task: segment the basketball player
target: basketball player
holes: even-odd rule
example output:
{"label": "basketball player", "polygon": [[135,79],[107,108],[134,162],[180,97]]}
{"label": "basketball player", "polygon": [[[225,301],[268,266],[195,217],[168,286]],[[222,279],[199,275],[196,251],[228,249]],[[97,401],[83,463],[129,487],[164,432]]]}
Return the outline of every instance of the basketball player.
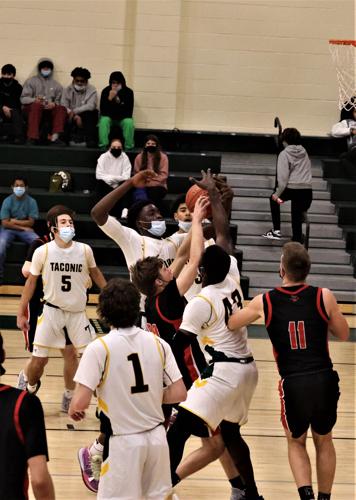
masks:
{"label": "basketball player", "polygon": [[[6,385],[0,384],[0,453],[2,457],[0,471],[0,498],[6,500],[26,500],[28,496],[28,468],[30,472],[31,484],[36,500],[54,500],[55,496],[52,480],[47,467],[48,453],[44,418],[42,406],[40,400],[35,396]],[[3,339],[0,333],[0,376],[6,372],[1,364],[5,361],[5,351],[3,347]]]}
{"label": "basketball player", "polygon": [[[62,398],[61,411],[67,413],[69,406],[71,394],[75,387],[73,380],[74,375],[78,366],[78,360],[76,352],[68,337],[66,337],[66,345],[65,349],[61,351],[63,356],[64,362],[63,374],[65,385],[65,390]],[[33,342],[38,319],[41,315],[43,310],[43,285],[41,275],[37,281],[35,291],[29,303],[28,314],[29,330],[24,332],[26,350],[32,353],[33,349]],[[51,240],[50,221],[53,213],[60,209],[67,210],[65,206],[56,205],[49,210],[46,217],[48,230],[48,233],[34,241],[30,246],[27,253],[26,260],[22,268],[22,273],[26,279],[29,276],[32,258],[36,249]],[[25,368],[20,371],[17,386],[20,390],[25,390],[28,381],[27,374],[27,362]]]}
{"label": "basketball player", "polygon": [[222,207],[218,191],[209,172],[198,185],[208,190],[214,221],[218,221],[218,227],[225,229],[217,233],[217,245],[208,247],[204,252],[201,263],[203,268],[203,287],[200,293],[188,303],[183,315],[183,320],[176,338],[176,347],[184,348],[189,339],[198,337],[199,342],[207,357],[209,365],[189,390],[186,402],[180,405],[176,421],[168,431],[168,440],[170,447],[172,478],[174,484],[211,462],[211,456],[199,453],[199,461],[195,452],[180,464],[186,440],[192,434],[213,440],[222,452],[225,444],[244,481],[244,491],[237,487],[233,498],[262,499],[258,494],[247,444],[243,440],[240,433],[240,425],[246,423],[248,408],[257,383],[257,370],[250,350],[247,344],[247,329],[242,329],[233,333],[227,329],[227,320],[233,310],[242,306],[243,299],[236,259],[230,256],[223,248],[232,251],[227,216]]}
{"label": "basketball player", "polygon": [[42,246],[35,251],[32,260],[29,274],[21,297],[17,319],[17,327],[24,331],[30,329],[27,317],[27,308],[35,290],[38,277],[42,275],[44,286],[44,297],[45,303],[42,314],[38,321],[34,341],[33,353],[27,369],[28,380],[27,387],[28,392],[36,393],[40,386],[40,379],[48,361],[49,349],[64,349],[67,335],[79,354],[95,336],[85,312],[87,297],[87,290],[91,283],[91,278],[101,289],[106,283],[105,279],[96,265],[92,250],[88,245],[71,241],[75,235],[72,209],[60,207],[52,215],[50,222],[54,240]]}
{"label": "basketball player", "polygon": [[327,343],[329,331],[340,340],[346,341],[349,336],[349,328],[345,319],[339,309],[335,298],[331,291],[325,288],[318,288],[307,284],[306,279],[310,269],[310,260],[307,250],[298,242],[289,242],[283,246],[280,264],[280,275],[282,279],[282,285],[265,294],[256,296],[244,310],[238,311],[230,317],[229,328],[235,329],[251,323],[259,318],[264,318],[268,334],[272,343],[280,376],[279,391],[281,402],[281,420],[287,437],[289,461],[301,500],[314,499],[312,484],[310,459],[306,449],[307,432],[310,426],[316,453],[316,465],[318,485],[318,500],[330,500],[336,464],[336,457],[332,437],[332,429],[336,422],[339,393],[339,378],[337,372],[333,371]]}
{"label": "basketball player", "polygon": [[163,420],[162,403],[175,403],[185,399],[186,391],[182,378],[169,345],[159,337],[135,326],[140,312],[140,294],[134,285],[127,280],[113,279],[100,293],[98,311],[101,318],[111,326],[111,332],[104,337],[97,339],[86,348],[74,379],[78,384],[69,409],[69,415],[75,420],[83,419],[94,391],[96,391],[100,409],[110,421],[112,432],[109,443],[109,455],[102,465],[97,499],[120,498],[135,500],[142,498],[164,499],[171,493],[171,482],[169,466],[169,454]]}

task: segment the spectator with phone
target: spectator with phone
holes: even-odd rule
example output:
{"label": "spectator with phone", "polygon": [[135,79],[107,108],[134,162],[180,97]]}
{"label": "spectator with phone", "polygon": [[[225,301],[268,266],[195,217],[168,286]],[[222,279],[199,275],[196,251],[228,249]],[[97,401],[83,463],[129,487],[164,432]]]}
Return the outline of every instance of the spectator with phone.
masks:
{"label": "spectator with phone", "polygon": [[103,149],[107,149],[109,142],[110,130],[113,125],[119,126],[122,131],[125,150],[133,149],[134,145],[134,122],[132,117],[134,105],[134,95],[133,90],[126,86],[126,81],[124,75],[119,70],[111,73],[109,80],[109,85],[102,90],[100,102],[99,137],[99,146]]}

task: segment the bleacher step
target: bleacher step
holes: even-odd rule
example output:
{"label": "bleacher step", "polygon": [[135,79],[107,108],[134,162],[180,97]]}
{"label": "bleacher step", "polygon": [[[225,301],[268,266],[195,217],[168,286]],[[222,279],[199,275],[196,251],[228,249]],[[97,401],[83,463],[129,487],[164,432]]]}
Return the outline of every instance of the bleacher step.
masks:
{"label": "bleacher step", "polygon": [[[287,238],[283,238],[280,240],[271,240],[264,238],[260,235],[246,235],[238,234],[237,242],[237,246],[240,247],[240,245],[258,246],[273,247],[280,247],[290,239]],[[311,237],[309,241],[309,248],[334,249],[345,249],[346,245],[345,241],[341,239],[333,239],[317,238]],[[244,260],[246,257],[244,255]]]}
{"label": "bleacher step", "polygon": [[[248,197],[244,197],[240,196],[233,199],[232,210],[241,211],[265,211],[270,214],[269,198],[267,197],[260,198]],[[327,200],[314,200],[308,213],[323,214],[335,214],[335,206]],[[290,212],[290,202],[281,205],[281,212]]]}
{"label": "bleacher step", "polygon": [[[231,218],[236,221],[248,220],[251,221],[265,221],[271,223],[271,215],[269,212],[253,211],[232,211]],[[308,213],[308,218],[311,223],[320,224],[337,224],[338,218],[336,214],[320,214]],[[291,215],[290,211],[288,212],[281,212],[281,220],[282,224],[291,222]]]}
{"label": "bleacher step", "polygon": [[[263,263],[271,262],[276,263],[280,263],[281,250],[281,246],[252,246],[239,244],[237,248],[243,252],[243,270],[248,262],[254,262],[259,261]],[[350,264],[350,255],[341,249],[315,248],[310,248],[309,252],[313,266],[315,264],[346,265]],[[330,273],[330,266],[329,271]]]}
{"label": "bleacher step", "polygon": [[[328,224],[323,225],[311,223],[310,226],[310,235],[314,238],[342,238],[342,229],[336,225]],[[253,225],[249,221],[241,220],[239,223],[239,237],[245,235],[261,235],[266,232],[271,228],[271,223],[262,221],[254,221]],[[283,237],[290,237],[292,233],[291,226],[289,224],[282,227],[282,231]]]}

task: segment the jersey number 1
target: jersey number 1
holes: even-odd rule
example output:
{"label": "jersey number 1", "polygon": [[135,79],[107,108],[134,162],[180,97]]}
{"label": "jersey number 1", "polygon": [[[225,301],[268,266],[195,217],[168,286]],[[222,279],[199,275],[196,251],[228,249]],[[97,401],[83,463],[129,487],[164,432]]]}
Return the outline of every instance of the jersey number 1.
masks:
{"label": "jersey number 1", "polygon": [[[290,321],[288,326],[288,330],[289,334],[291,348],[294,350],[300,348],[298,349],[306,349],[306,343],[305,326],[304,321],[298,321],[296,326],[296,321]],[[299,347],[298,346],[299,343]]]}
{"label": "jersey number 1", "polygon": [[135,379],[135,385],[131,387],[131,393],[133,394],[137,393],[148,392],[149,388],[147,384],[144,384],[143,375],[140,363],[139,357],[137,353],[133,353],[128,356],[127,357],[128,360],[132,362],[134,371]]}

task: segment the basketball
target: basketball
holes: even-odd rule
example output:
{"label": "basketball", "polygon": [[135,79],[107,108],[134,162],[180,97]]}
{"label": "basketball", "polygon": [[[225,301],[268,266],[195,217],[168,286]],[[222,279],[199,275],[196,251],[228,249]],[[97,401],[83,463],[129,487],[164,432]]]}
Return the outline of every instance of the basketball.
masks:
{"label": "basketball", "polygon": [[[205,196],[209,197],[208,192],[205,190],[199,187],[198,185],[194,184],[195,185],[191,186],[189,190],[187,191],[185,201],[188,208],[191,213],[193,213],[196,202],[200,196]],[[212,216],[211,208],[210,204],[207,208],[206,213],[206,217],[209,218]]]}

